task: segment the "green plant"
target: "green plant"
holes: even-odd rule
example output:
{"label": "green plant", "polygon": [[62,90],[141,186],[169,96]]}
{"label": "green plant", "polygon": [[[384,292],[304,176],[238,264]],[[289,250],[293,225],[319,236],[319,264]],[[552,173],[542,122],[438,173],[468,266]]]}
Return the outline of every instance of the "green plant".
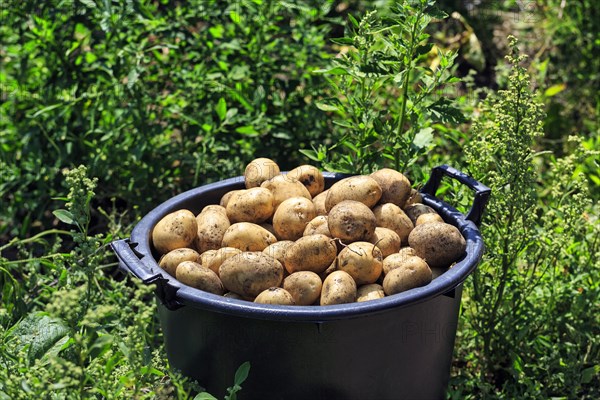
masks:
{"label": "green plant", "polygon": [[[522,64],[525,58],[519,51],[515,37],[509,37],[511,53],[507,58],[512,67],[507,89],[490,96],[482,104],[480,117],[476,120],[472,129],[473,138],[465,148],[469,172],[491,187],[494,194],[488,206],[482,228],[488,250],[478,269],[473,274],[463,312],[464,332],[458,339],[469,368],[458,375],[465,376],[468,370],[471,386],[456,389],[453,396],[517,398],[544,396],[594,396],[598,388],[587,387],[595,373],[599,341],[585,333],[598,321],[598,317],[578,310],[569,315],[564,314],[565,302],[583,303],[598,301],[598,286],[589,280],[581,280],[582,270],[576,259],[580,254],[597,254],[597,245],[587,248],[583,241],[597,228],[584,218],[586,210],[591,210],[584,176],[577,172],[577,166],[592,154],[583,149],[580,138],[573,137],[574,151],[569,157],[545,159],[533,150],[535,140],[542,135],[543,106],[537,102],[530,88],[529,76]],[[579,349],[563,353],[547,354],[550,349],[563,347]],[[570,328],[576,323],[583,323],[581,332]],[[538,363],[541,356],[546,360],[543,366]]]}
{"label": "green plant", "polygon": [[443,96],[443,89],[459,80],[450,73],[456,53],[445,53],[434,47],[426,30],[433,19],[447,17],[434,6],[434,1],[421,0],[412,2],[406,1],[394,2],[389,13],[379,17],[376,11],[369,11],[359,22],[349,14],[350,34],[333,42],[341,46],[339,56],[333,60],[333,67],[317,72],[326,74],[332,95],[316,104],[322,110],[331,113],[337,118],[332,122],[341,128],[342,135],[333,145],[322,145],[312,150],[302,150],[303,154],[321,163],[325,169],[356,173],[369,172],[377,166],[390,165],[397,170],[404,171],[409,168],[435,144],[434,139],[435,123],[458,123],[463,121],[462,116],[451,100]]}

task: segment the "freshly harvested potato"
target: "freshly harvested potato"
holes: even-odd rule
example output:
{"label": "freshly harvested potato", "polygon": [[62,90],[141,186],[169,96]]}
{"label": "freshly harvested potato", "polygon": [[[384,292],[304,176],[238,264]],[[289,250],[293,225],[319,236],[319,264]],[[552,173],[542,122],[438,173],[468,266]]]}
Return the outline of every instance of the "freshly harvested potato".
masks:
{"label": "freshly harvested potato", "polygon": [[385,297],[383,286],[378,284],[374,283],[370,284],[359,286],[357,290],[357,302],[361,302],[380,299]]}
{"label": "freshly harvested potato", "polygon": [[411,189],[411,193],[409,197],[403,206],[400,207],[404,209],[413,204],[420,203],[422,203],[423,199],[421,193],[415,189]]}
{"label": "freshly harvested potato", "polygon": [[335,183],[329,188],[325,203],[325,207],[328,212],[337,204],[345,200],[352,200],[360,202],[371,208],[380,201],[382,190],[376,180],[369,176],[361,175],[345,178]]}
{"label": "freshly harvested potato", "polygon": [[320,299],[320,306],[349,303],[356,301],[357,289],[355,281],[346,271],[334,271],[326,277],[323,283]]}
{"label": "freshly harvested potato", "polygon": [[418,216],[417,220],[416,218],[415,226],[433,222],[444,222],[444,221],[440,215],[436,213],[426,213]]}
{"label": "freshly harvested potato", "polygon": [[381,251],[384,258],[391,254],[399,251],[401,244],[401,240],[398,234],[394,231],[390,229],[382,227],[376,227],[374,233],[369,240],[369,242],[375,244]]}
{"label": "freshly harvested potato", "polygon": [[353,278],[357,285],[362,285],[376,282],[382,273],[383,263],[383,257],[380,249],[372,243],[359,241],[351,243],[338,254],[338,270],[347,272]]}
{"label": "freshly harvested potato", "polygon": [[426,262],[418,257],[413,257],[398,267],[390,270],[383,280],[383,287],[386,295],[392,295],[414,288],[424,286],[431,282],[432,278],[432,274],[431,270]]}
{"label": "freshly harvested potato", "polygon": [[[212,250],[214,251],[211,255],[204,258],[202,264],[210,269],[218,275],[220,265],[227,259],[242,252],[240,249],[232,247],[222,247],[217,250]],[[207,253],[206,251],[203,255]]]}
{"label": "freshly harvested potato", "polygon": [[316,235],[305,236],[300,238],[287,248],[284,260],[284,265],[287,271],[291,274],[298,271],[311,271],[318,274],[323,272],[330,266],[337,256],[337,247],[332,239],[322,234],[314,234]]}
{"label": "freshly harvested potato", "polygon": [[247,299],[240,295],[236,293],[232,292],[228,292],[223,295],[224,297],[239,300],[247,300]]}
{"label": "freshly harvested potato", "polygon": [[323,191],[325,186],[323,174],[318,168],[311,165],[302,165],[289,171],[287,175],[297,180],[303,184],[308,190],[312,197],[316,196]]}
{"label": "freshly harvested potato", "polygon": [[244,174],[245,185],[247,189],[260,186],[264,182],[280,174],[280,169],[276,162],[268,158],[258,158],[253,160],[246,166]]}
{"label": "freshly harvested potato", "polygon": [[[219,212],[225,215],[226,215],[226,209],[224,206],[218,205],[207,205],[201,210],[201,214],[203,212],[212,212],[214,211]],[[236,191],[235,191],[233,192],[238,192]]]}
{"label": "freshly harvested potato", "polygon": [[320,297],[322,288],[322,281],[318,274],[311,271],[299,271],[291,274],[283,280],[283,288],[289,292],[297,305],[310,305],[315,303]]}
{"label": "freshly harvested potato", "polygon": [[206,266],[211,262],[215,255],[217,251],[218,250],[212,249],[201,253],[201,261],[200,263],[205,266]]}
{"label": "freshly harvested potato", "polygon": [[177,266],[184,261],[193,261],[201,264],[201,256],[196,250],[188,248],[178,248],[180,249],[175,249],[162,256],[159,261],[159,266],[171,275],[175,277],[175,274]]}
{"label": "freshly harvested potato", "polygon": [[234,247],[244,251],[255,251],[259,252],[263,250],[271,244],[276,242],[278,240],[274,235],[264,228],[256,224],[247,222],[240,222],[231,225],[224,233],[222,243],[222,247]]}
{"label": "freshly harvested potato", "polygon": [[325,201],[327,197],[328,193],[328,190],[326,190],[313,197],[312,201],[315,205],[317,213],[317,215],[327,215],[327,211],[325,207]]}
{"label": "freshly harvested potato", "polygon": [[208,250],[215,250],[220,248],[225,233],[230,226],[230,221],[220,206],[215,206],[211,208],[207,207],[196,217],[197,229],[196,248],[202,253]]}
{"label": "freshly harvested potato", "polygon": [[310,199],[303,197],[292,197],[282,202],[275,212],[273,218],[273,225],[277,238],[281,240],[297,240],[302,236],[307,224],[316,217],[316,210],[314,205]]}
{"label": "freshly harvested potato", "polygon": [[223,284],[228,291],[234,292],[243,296],[253,298],[263,291],[271,287],[275,287],[280,286],[283,278],[283,266],[279,261],[272,257],[261,252],[254,252],[250,251],[241,253],[229,258],[222,263],[219,269],[219,275]]}
{"label": "freshly harvested potato", "polygon": [[415,224],[418,217],[423,214],[430,213],[437,213],[434,209],[426,205],[420,203],[416,203],[409,206],[404,209],[404,211],[411,221]]}
{"label": "freshly harvested potato", "polygon": [[416,254],[413,248],[409,247],[410,246],[406,246],[399,249],[398,253],[406,257],[411,256],[415,256]]}
{"label": "freshly harvested potato", "polygon": [[370,176],[380,185],[382,192],[380,203],[392,203],[400,207],[404,206],[411,193],[411,185],[409,180],[401,173],[395,170],[387,168],[384,168],[374,172]]}
{"label": "freshly harvested potato", "polygon": [[392,230],[398,234],[402,242],[406,244],[408,236],[414,227],[413,223],[411,221],[401,208],[392,203],[386,203],[376,206],[373,211],[377,221],[377,226],[384,227]]}
{"label": "freshly harvested potato", "polygon": [[225,209],[229,201],[233,195],[240,191],[241,190],[233,190],[226,193],[221,197],[219,205]]}
{"label": "freshly harvested potato", "polygon": [[332,207],[327,217],[329,230],[332,236],[340,239],[344,241],[365,241],[372,237],[376,227],[377,223],[375,215],[371,209],[361,202],[352,200],[344,200]]}
{"label": "freshly harvested potato", "polygon": [[277,175],[271,179],[262,183],[261,187],[265,188],[271,191],[274,199],[273,202],[274,209],[276,210],[282,202],[290,198],[297,197],[303,197],[312,200],[310,193],[304,185],[291,177],[287,177],[287,175]]}
{"label": "freshly harvested potato", "polygon": [[181,282],[189,286],[208,292],[218,295],[222,295],[224,291],[223,285],[218,276],[210,269],[196,262],[190,261],[184,261],[177,266],[176,273],[176,279]]}
{"label": "freshly harvested potato", "polygon": [[411,255],[404,253],[395,253],[390,255],[383,260],[383,272],[385,276],[392,270],[396,268],[403,267],[412,267],[417,266],[424,260],[416,255]]}
{"label": "freshly harvested potato", "polygon": [[267,254],[273,257],[278,260],[281,264],[285,266],[284,262],[285,256],[290,246],[294,244],[294,241],[286,240],[281,240],[283,241],[278,241],[270,245],[263,250],[263,253]]}
{"label": "freshly harvested potato", "polygon": [[283,288],[279,287],[271,287],[261,292],[254,300],[255,303],[267,304],[286,305],[294,305],[296,304],[293,297],[288,291]]}
{"label": "freshly harvested potato", "polygon": [[328,226],[328,217],[324,215],[319,215],[314,218],[307,224],[303,233],[303,236],[307,236],[317,234],[322,234],[331,238],[332,236]]}
{"label": "freshly harvested potato", "polygon": [[249,189],[236,192],[228,201],[226,209],[227,216],[231,223],[242,222],[250,222],[259,224],[272,217],[274,210],[274,200],[272,192],[266,188],[258,187],[254,187]]}
{"label": "freshly harvested potato", "polygon": [[459,231],[455,226],[442,222],[433,222],[416,226],[408,237],[408,242],[418,256],[422,258],[432,267],[448,267],[463,256],[466,250],[466,241]]}
{"label": "freshly harvested potato", "polygon": [[161,254],[165,254],[172,250],[179,248],[189,248],[193,244],[197,234],[197,225],[196,218],[192,212],[188,210],[179,210],[168,214],[159,221],[153,229],[152,234],[152,242],[156,250]]}

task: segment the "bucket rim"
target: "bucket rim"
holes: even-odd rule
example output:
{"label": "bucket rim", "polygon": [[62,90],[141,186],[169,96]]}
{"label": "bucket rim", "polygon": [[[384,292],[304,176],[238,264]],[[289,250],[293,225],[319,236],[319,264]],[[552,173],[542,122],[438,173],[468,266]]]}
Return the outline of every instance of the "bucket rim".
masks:
{"label": "bucket rim", "polygon": [[[129,263],[135,263],[135,269],[143,269],[144,278],[132,271],[131,266],[125,266],[125,270],[129,271],[148,284],[155,283],[163,288],[157,288],[157,295],[168,308],[173,309],[183,306],[190,306],[210,311],[243,317],[268,320],[308,322],[321,322],[359,317],[392,310],[420,303],[450,292],[461,284],[476,268],[482,257],[484,250],[484,242],[478,227],[463,214],[447,203],[427,193],[422,193],[423,203],[433,208],[447,222],[457,227],[465,239],[467,247],[464,257],[427,285],[375,300],[335,305],[292,306],[260,304],[244,300],[239,300],[209,293],[183,284],[159,267],[152,250],[151,239],[152,229],[161,218],[169,213],[183,208],[181,204],[190,202],[208,192],[225,192],[231,190],[244,188],[244,176],[239,176],[212,183],[206,184],[184,192],[167,200],[153,209],[138,222],[132,231],[129,244],[137,258],[132,261],[129,257]],[[350,175],[330,172],[323,172],[327,185]],[[124,267],[123,258],[117,248],[113,246],[120,259],[120,266]],[[197,213],[205,205],[199,200]],[[170,298],[165,298],[164,293],[168,293]]]}

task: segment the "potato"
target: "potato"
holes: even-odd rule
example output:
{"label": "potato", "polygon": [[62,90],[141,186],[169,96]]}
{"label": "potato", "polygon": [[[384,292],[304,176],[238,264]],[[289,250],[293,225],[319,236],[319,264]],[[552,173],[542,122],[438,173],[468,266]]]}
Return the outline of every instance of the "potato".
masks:
{"label": "potato", "polygon": [[224,208],[226,208],[227,205],[232,196],[236,193],[240,191],[241,190],[233,190],[226,193],[221,197],[219,205]]}
{"label": "potato", "polygon": [[323,272],[330,266],[337,256],[337,247],[332,239],[322,234],[304,236],[297,240],[291,245],[287,249],[284,260],[284,265],[287,271],[291,274],[298,271],[311,271],[318,274]]}
{"label": "potato", "polygon": [[273,203],[275,211],[282,202],[290,198],[297,197],[303,197],[312,200],[310,193],[306,187],[301,183],[299,181],[285,175],[277,175],[271,179],[262,183],[261,187],[268,189],[272,192],[274,199]]}
{"label": "potato", "polygon": [[322,234],[331,238],[333,237],[328,227],[328,217],[324,215],[319,215],[314,218],[307,224],[303,233],[303,236],[307,236],[317,234]]}
{"label": "potato", "polygon": [[413,223],[411,221],[401,208],[392,203],[385,203],[377,206],[372,210],[376,218],[378,226],[390,229],[397,233],[401,239],[402,243],[406,243],[408,236],[414,227]]}
{"label": "potato", "polygon": [[274,210],[274,198],[272,192],[265,188],[259,187],[256,187],[245,190],[241,190],[232,195],[227,204],[226,209],[227,216],[232,223],[241,222],[250,222],[259,224],[272,217]]}
{"label": "potato", "polygon": [[272,257],[261,252],[243,252],[225,260],[219,269],[219,275],[223,284],[227,290],[241,295],[245,297],[255,297],[260,293],[268,288],[280,286],[283,278],[283,266],[279,261]]}
{"label": "potato", "polygon": [[281,240],[283,241],[278,241],[266,247],[263,251],[263,253],[267,254],[273,257],[279,261],[284,266],[284,261],[285,255],[288,249],[294,242],[289,240]]}
{"label": "potato", "polygon": [[196,251],[192,249],[188,248],[178,248],[180,249],[175,249],[162,256],[159,261],[159,266],[163,269],[168,273],[174,277],[176,276],[176,269],[179,264],[184,261],[193,261],[201,264],[201,258],[200,254]]}
{"label": "potato", "polygon": [[345,178],[333,184],[328,191],[325,203],[325,207],[328,212],[337,204],[345,200],[352,200],[361,202],[370,208],[379,202],[382,193],[381,188],[377,182],[372,177],[362,175]]}
{"label": "potato", "polygon": [[247,189],[260,186],[264,182],[280,174],[280,169],[276,162],[267,158],[258,158],[251,161],[245,168],[244,177],[245,185]]}
{"label": "potato", "polygon": [[297,305],[310,305],[315,303],[320,297],[322,288],[322,281],[318,274],[311,271],[299,271],[291,274],[283,280],[283,288],[289,292]]}
{"label": "potato", "polygon": [[311,200],[304,197],[292,197],[282,202],[275,212],[273,218],[273,225],[277,238],[281,240],[297,240],[302,236],[307,224],[316,217],[316,210],[314,205]]}
{"label": "potato", "polygon": [[390,255],[383,260],[383,273],[386,275],[393,269],[401,267],[418,265],[423,259],[415,255],[411,255],[406,253],[395,253]]}
{"label": "potato", "polygon": [[239,300],[247,300],[247,299],[240,295],[236,293],[232,292],[228,292],[223,295],[224,297]]}
{"label": "potato", "polygon": [[349,303],[356,301],[357,289],[355,281],[346,271],[334,271],[325,278],[322,289],[320,299],[320,306]]}
{"label": "potato", "polygon": [[[203,257],[202,264],[210,269],[218,275],[220,265],[227,259],[233,256],[242,252],[240,249],[232,247],[222,247],[217,250],[211,250],[212,254]],[[208,251],[202,254],[204,256]]]}
{"label": "potato", "polygon": [[404,206],[411,193],[411,185],[409,180],[401,173],[395,170],[387,168],[384,168],[374,172],[370,176],[380,185],[382,192],[380,203],[392,203],[400,207]]}
{"label": "potato", "polygon": [[426,213],[418,216],[417,220],[416,218],[415,226],[433,222],[444,222],[444,221],[440,215],[436,213]]}
{"label": "potato", "polygon": [[234,247],[244,251],[255,251],[259,252],[263,250],[271,244],[276,242],[277,238],[271,233],[264,228],[256,224],[247,222],[240,222],[231,225],[224,233],[222,243],[222,247]]}
{"label": "potato", "polygon": [[155,226],[152,231],[152,242],[156,250],[161,254],[165,254],[172,250],[179,248],[188,248],[192,246],[197,235],[197,223],[194,214],[188,210],[179,210],[168,214],[161,219]]}
{"label": "potato", "polygon": [[272,224],[266,222],[259,224],[259,225],[271,233],[275,236],[276,234]]}
{"label": "potato", "polygon": [[404,209],[413,204],[420,203],[422,203],[423,199],[421,193],[415,189],[411,189],[411,192],[409,197],[402,208]]}
{"label": "potato", "polygon": [[352,200],[346,200],[336,204],[330,211],[328,215],[328,226],[332,236],[345,241],[362,241],[367,240],[373,236],[377,222],[376,218],[372,210],[364,204],[360,202]]}
{"label": "potato", "polygon": [[295,305],[294,299],[290,293],[286,290],[282,288],[278,287],[271,287],[261,292],[254,300],[255,303],[267,304],[286,305]]}
{"label": "potato", "polygon": [[303,184],[308,190],[312,197],[316,196],[323,191],[325,186],[323,174],[318,168],[311,165],[302,165],[289,171],[287,175],[297,180]]}
{"label": "potato", "polygon": [[431,282],[432,278],[432,274],[431,270],[426,262],[418,257],[412,257],[400,266],[391,270],[385,277],[383,281],[383,287],[386,295],[392,295],[414,288],[424,286]]}
{"label": "potato", "polygon": [[225,233],[230,226],[230,222],[222,207],[218,206],[215,206],[211,208],[207,207],[196,217],[197,229],[196,248],[202,253],[208,250],[215,250],[221,247],[222,241]]}
{"label": "potato", "polygon": [[419,216],[423,214],[430,213],[436,213],[434,209],[426,205],[418,203],[409,206],[404,209],[404,211],[406,214],[410,219],[413,224],[416,224],[416,221]]}
{"label": "potato", "polygon": [[313,197],[312,201],[315,205],[317,213],[317,215],[327,215],[327,211],[325,207],[325,201],[328,194],[328,190],[326,190]]}
{"label": "potato", "polygon": [[358,287],[357,292],[357,302],[361,302],[380,299],[385,297],[384,289],[381,285],[375,283],[369,284]]}
{"label": "potato", "polygon": [[184,261],[177,266],[176,273],[176,279],[185,284],[192,287],[221,296],[224,292],[223,285],[218,276],[210,269],[196,262],[190,261]]}
{"label": "potato", "polygon": [[[226,209],[224,206],[218,205],[207,205],[201,210],[201,214],[203,212],[212,212],[214,211],[219,212],[225,215],[226,215]],[[238,192],[236,191],[235,191],[233,192]]]}
{"label": "potato", "polygon": [[205,266],[207,266],[211,261],[214,257],[217,251],[218,250],[212,249],[201,253],[201,261],[200,263]]}
{"label": "potato", "polygon": [[375,244],[381,251],[384,258],[391,254],[399,251],[401,244],[401,240],[398,234],[394,231],[390,229],[382,227],[376,227],[374,233],[369,240],[369,242]]}
{"label": "potato", "polygon": [[383,263],[383,257],[380,249],[371,243],[367,242],[355,242],[350,244],[340,252],[337,258],[338,262],[338,270],[347,272],[353,278],[357,285],[362,285],[376,282],[382,273]]}
{"label": "potato", "polygon": [[442,222],[433,222],[416,226],[409,236],[408,240],[410,247],[412,247],[417,255],[422,258],[432,267],[448,267],[453,263],[459,260],[464,254],[466,250],[466,241],[459,231],[455,226]]}

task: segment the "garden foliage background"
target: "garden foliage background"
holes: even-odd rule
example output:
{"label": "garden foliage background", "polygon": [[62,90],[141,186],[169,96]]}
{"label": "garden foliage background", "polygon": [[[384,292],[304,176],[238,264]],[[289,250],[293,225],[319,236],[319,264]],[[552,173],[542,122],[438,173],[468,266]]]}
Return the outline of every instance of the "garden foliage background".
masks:
{"label": "garden foliage background", "polygon": [[[381,166],[400,166],[417,187],[424,183],[432,166],[449,163],[492,187],[494,195],[482,227],[488,251],[481,265],[466,283],[448,398],[600,398],[600,247],[599,198],[600,104],[599,13],[592,1],[412,1],[321,1],[217,0],[174,1],[0,1],[0,398],[211,398],[197,385],[172,370],[165,358],[151,290],[120,274],[108,243],[127,236],[138,219],[162,201],[198,185],[241,174],[246,163],[257,157],[272,157],[285,169],[308,162],[333,171],[366,172]],[[448,182],[439,195],[464,209],[470,197]],[[228,396],[233,399],[240,385],[231,387]]]}

